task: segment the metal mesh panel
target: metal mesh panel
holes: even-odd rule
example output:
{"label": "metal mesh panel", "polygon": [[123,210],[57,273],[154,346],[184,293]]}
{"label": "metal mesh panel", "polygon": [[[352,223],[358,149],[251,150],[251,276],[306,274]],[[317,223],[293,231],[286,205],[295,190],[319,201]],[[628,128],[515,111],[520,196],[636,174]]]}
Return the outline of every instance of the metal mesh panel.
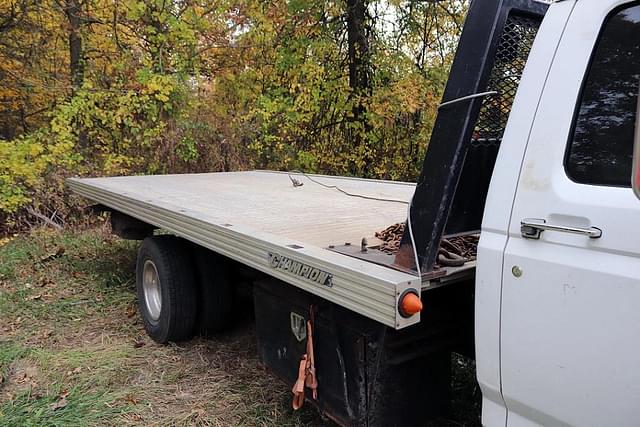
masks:
{"label": "metal mesh panel", "polygon": [[497,95],[487,96],[483,101],[471,142],[473,146],[498,146],[501,142],[508,118],[516,93],[532,44],[540,25],[540,18],[520,15],[512,13],[508,17],[498,44],[494,65],[490,75],[487,90],[499,92]]}

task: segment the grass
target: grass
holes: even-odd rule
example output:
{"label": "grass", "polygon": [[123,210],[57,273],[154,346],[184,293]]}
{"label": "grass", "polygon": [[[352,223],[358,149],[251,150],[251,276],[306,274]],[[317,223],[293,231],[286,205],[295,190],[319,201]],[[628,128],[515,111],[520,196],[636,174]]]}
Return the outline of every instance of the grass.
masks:
{"label": "grass", "polygon": [[93,392],[85,390],[80,387],[76,387],[68,391],[62,392],[66,402],[65,406],[54,409],[54,405],[61,400],[60,395],[50,394],[43,396],[34,394],[30,391],[21,392],[10,401],[2,406],[0,410],[0,420],[4,426],[58,426],[91,425],[108,422],[123,412],[124,408],[115,407],[116,397],[113,393],[103,392]]}
{"label": "grass", "polygon": [[[239,325],[233,330],[212,339],[196,338],[180,345],[160,346],[148,339],[137,314],[134,275],[137,243],[112,237],[105,228],[78,232],[58,232],[42,230],[0,241],[0,426],[150,425],[253,426],[309,426],[332,425],[307,405],[300,411],[292,411],[290,387],[273,378],[258,361],[254,329],[250,321]],[[456,420],[436,425],[477,425],[477,395],[472,371],[459,360],[454,359],[454,387],[460,402]]]}
{"label": "grass", "polygon": [[9,367],[10,367],[13,362],[21,357],[25,354],[25,350],[21,347],[15,345],[11,343],[0,342],[0,385],[4,382],[7,377]]}
{"label": "grass", "polygon": [[260,426],[311,426],[324,424],[316,412],[308,408],[295,414],[290,408],[291,393],[288,386],[273,379],[258,362],[252,325],[245,324],[214,339],[197,338],[179,345],[159,346],[147,338],[137,314],[135,297],[134,266],[137,244],[112,237],[103,229],[73,233],[42,230],[0,241],[0,421],[1,426],[153,425]]}

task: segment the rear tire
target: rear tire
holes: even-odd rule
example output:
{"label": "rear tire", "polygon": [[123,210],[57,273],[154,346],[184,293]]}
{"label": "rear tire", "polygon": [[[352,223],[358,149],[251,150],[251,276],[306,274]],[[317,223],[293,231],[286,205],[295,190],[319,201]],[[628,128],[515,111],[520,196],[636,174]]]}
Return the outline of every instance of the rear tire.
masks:
{"label": "rear tire", "polygon": [[146,237],[138,252],[136,271],[136,279],[139,310],[147,333],[156,342],[164,344],[170,341],[178,341],[192,338],[197,314],[197,289],[193,264],[188,247],[182,239],[169,235]]}
{"label": "rear tire", "polygon": [[199,314],[197,325],[200,333],[206,336],[219,332],[229,326],[233,307],[233,291],[230,271],[227,259],[202,247],[195,247],[194,249],[197,277],[200,293],[200,303],[198,309]]}

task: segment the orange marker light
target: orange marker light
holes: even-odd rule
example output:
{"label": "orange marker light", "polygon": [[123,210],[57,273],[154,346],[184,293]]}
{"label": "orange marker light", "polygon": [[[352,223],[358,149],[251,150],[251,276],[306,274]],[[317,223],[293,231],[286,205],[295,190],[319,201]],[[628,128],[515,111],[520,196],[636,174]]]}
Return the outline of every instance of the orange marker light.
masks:
{"label": "orange marker light", "polygon": [[409,317],[413,315],[422,311],[423,305],[418,295],[414,291],[409,291],[404,294],[399,302],[399,310],[400,314],[404,317]]}

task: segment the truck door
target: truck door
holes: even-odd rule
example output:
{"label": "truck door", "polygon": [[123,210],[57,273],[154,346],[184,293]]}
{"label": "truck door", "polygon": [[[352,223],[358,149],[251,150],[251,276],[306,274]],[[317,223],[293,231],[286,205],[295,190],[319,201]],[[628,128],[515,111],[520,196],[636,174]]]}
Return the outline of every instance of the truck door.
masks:
{"label": "truck door", "polygon": [[640,76],[640,6],[639,2],[583,0],[576,3],[559,46],[530,132],[513,208],[504,260],[501,318],[501,379],[509,426],[542,425],[610,426],[640,425],[640,202],[631,187],[633,146]]}

